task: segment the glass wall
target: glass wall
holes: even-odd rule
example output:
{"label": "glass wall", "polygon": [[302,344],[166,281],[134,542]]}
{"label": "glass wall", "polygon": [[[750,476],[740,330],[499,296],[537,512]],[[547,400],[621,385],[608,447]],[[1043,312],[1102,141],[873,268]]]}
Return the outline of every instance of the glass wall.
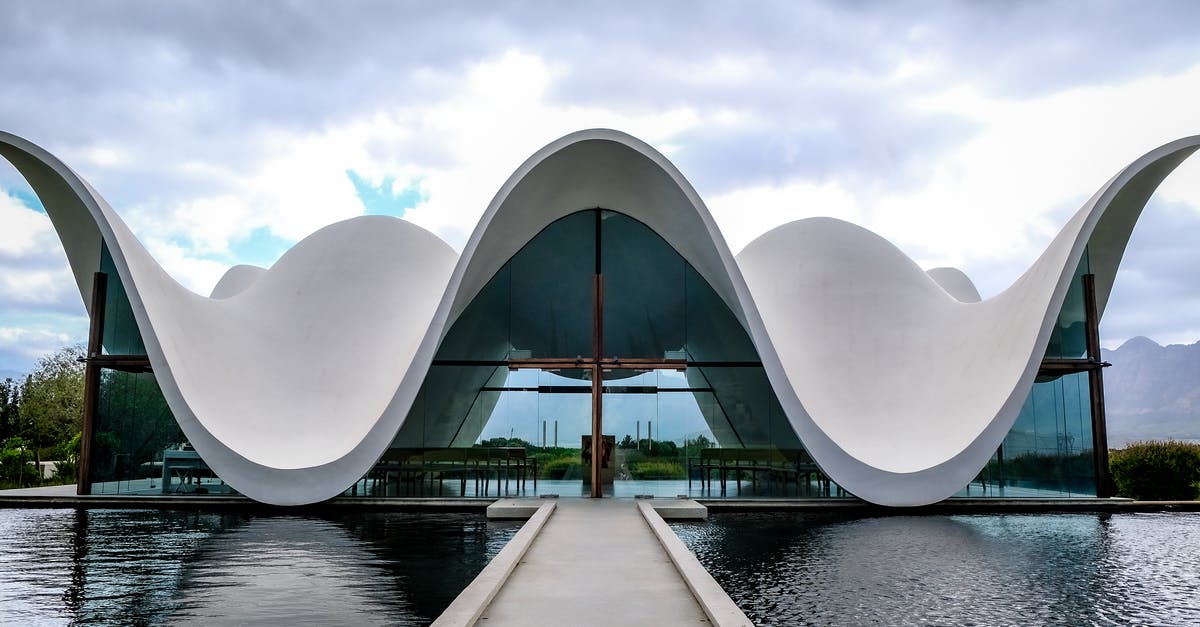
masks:
{"label": "glass wall", "polygon": [[1090,272],[1088,255],[1086,249],[1071,281],[1064,303],[1052,331],[1045,355],[1046,359],[1082,359],[1087,357],[1086,307],[1083,286],[1083,276]]}
{"label": "glass wall", "polygon": [[1096,489],[1088,372],[1081,372],[1058,377],[1039,378],[1003,444],[973,483],[960,492],[959,496],[1055,497],[1095,496]]}
{"label": "glass wall", "polygon": [[92,492],[96,494],[131,493],[142,494],[162,492],[162,466],[164,450],[182,447],[184,438],[165,401],[152,374],[104,370],[101,376],[100,390],[91,457]]}
{"label": "glass wall", "polygon": [[438,350],[436,360],[503,360],[509,357],[532,358],[588,356],[592,353],[592,297],[596,249],[596,212],[587,211],[571,215],[549,225],[499,270],[461,314]]}
{"label": "glass wall", "polygon": [[[606,371],[603,398],[604,432],[613,434],[616,441],[614,484],[614,495],[652,494],[666,496],[690,493],[686,484],[689,471],[704,450],[718,447],[718,439],[710,424],[727,425],[710,387],[692,387],[685,372],[667,370],[637,371]],[[691,487],[698,490],[698,480]]]}
{"label": "glass wall", "polygon": [[[153,374],[131,366],[128,370],[101,368],[90,461],[91,490],[93,494],[225,494],[231,491],[207,466],[190,446],[169,409]],[[106,273],[105,314],[101,339],[102,351],[104,355],[146,356],[145,346],[133,315],[129,299],[106,244],[101,251],[101,271]]]}
{"label": "glass wall", "polygon": [[[724,475],[726,493],[802,492],[795,474],[777,470],[811,463],[778,404],[750,338],[727,305],[686,261],[658,235],[638,221],[612,210],[584,210],[550,224],[507,262],[479,292],[447,333],[414,405],[373,480],[368,476],[358,493],[403,493],[431,468],[429,449],[477,449],[470,456],[501,448],[520,449],[530,463],[526,472],[537,476],[537,491],[582,495],[591,453],[582,444],[591,434],[593,372],[603,371],[601,404],[603,433],[612,443],[601,469],[612,473],[610,493],[675,495],[703,490],[721,491],[718,475]],[[601,353],[593,354],[594,275],[603,278]],[[519,360],[578,359],[576,368],[523,370]],[[634,369],[620,366],[621,359],[682,360],[681,366]],[[435,479],[421,489],[444,493],[458,489]],[[458,482],[458,486],[475,495],[474,482]],[[752,451],[740,458],[732,450]]]}
{"label": "glass wall", "polygon": [[102,336],[103,353],[113,355],[146,355],[143,341],[133,316],[129,299],[106,244],[102,244],[100,271],[106,273],[105,314]]}

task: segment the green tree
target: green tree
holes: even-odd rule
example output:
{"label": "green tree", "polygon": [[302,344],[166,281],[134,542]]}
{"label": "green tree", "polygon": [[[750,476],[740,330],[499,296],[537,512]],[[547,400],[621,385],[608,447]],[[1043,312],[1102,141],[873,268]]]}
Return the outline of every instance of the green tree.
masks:
{"label": "green tree", "polygon": [[83,409],[84,365],[78,360],[85,355],[84,347],[72,344],[40,359],[35,369],[28,377],[21,390],[18,411],[19,424],[18,433],[38,449],[54,446],[70,439],[81,430]]}
{"label": "green tree", "polygon": [[19,423],[19,409],[20,385],[11,378],[5,378],[0,384],[0,443],[18,434]]}

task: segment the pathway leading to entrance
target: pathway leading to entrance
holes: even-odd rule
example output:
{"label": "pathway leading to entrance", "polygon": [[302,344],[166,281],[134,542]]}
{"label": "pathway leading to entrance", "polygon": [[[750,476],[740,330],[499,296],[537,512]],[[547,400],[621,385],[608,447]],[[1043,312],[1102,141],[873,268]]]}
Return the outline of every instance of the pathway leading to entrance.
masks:
{"label": "pathway leading to entrance", "polygon": [[477,625],[604,625],[696,625],[710,622],[633,501],[621,499],[561,499],[556,510],[503,587],[483,613]]}

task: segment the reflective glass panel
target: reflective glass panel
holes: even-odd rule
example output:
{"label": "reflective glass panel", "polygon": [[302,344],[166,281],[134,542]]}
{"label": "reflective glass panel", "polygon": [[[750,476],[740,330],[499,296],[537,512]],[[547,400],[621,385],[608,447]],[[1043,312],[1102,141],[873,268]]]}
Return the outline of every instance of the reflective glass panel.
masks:
{"label": "reflective glass panel", "polygon": [[640,222],[618,213],[604,210],[601,225],[601,267],[604,278],[604,351],[607,356],[622,357],[663,358],[669,354],[680,354],[685,348],[685,261],[662,238]]}
{"label": "reflective glass panel", "polygon": [[554,222],[526,245],[510,262],[511,273],[510,312],[510,341],[512,349],[528,357],[566,357],[592,355],[592,341],[593,277],[595,273],[595,212],[580,212]]}
{"label": "reflective glass panel", "polygon": [[1045,356],[1051,358],[1078,359],[1087,357],[1087,342],[1086,309],[1083,286],[1083,276],[1089,273],[1088,256],[1086,250],[1073,276],[1064,302],[1051,333]]}
{"label": "reflective glass panel", "polygon": [[145,347],[133,315],[129,299],[107,246],[102,243],[100,271],[106,273],[105,311],[102,338],[103,353],[115,355],[146,355]]}
{"label": "reflective glass panel", "polygon": [[1094,456],[1088,373],[1082,372],[1054,378],[1039,379],[1027,399],[1013,427],[1006,437],[1002,446],[972,484],[960,491],[959,495],[1021,497],[1056,496],[1095,496]]}
{"label": "reflective glass panel", "polygon": [[98,494],[128,493],[139,494],[186,493],[225,493],[231,491],[202,462],[186,441],[166,403],[152,374],[137,374],[106,369],[102,371],[91,458],[92,492]]}

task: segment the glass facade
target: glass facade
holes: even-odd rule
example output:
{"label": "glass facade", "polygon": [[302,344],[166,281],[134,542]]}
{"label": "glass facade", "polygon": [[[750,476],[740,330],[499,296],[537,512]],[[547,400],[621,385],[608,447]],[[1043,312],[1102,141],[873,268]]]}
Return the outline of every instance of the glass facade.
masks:
{"label": "glass facade", "polygon": [[102,246],[100,271],[107,275],[105,295],[105,314],[102,335],[102,353],[110,355],[145,355],[146,351],[142,338],[135,321],[128,296],[123,286],[108,248],[106,244]]}
{"label": "glass facade", "polygon": [[[1004,442],[974,482],[959,492],[958,496],[1057,497],[1096,496],[1096,473],[1089,375],[1086,370],[1052,374],[1043,368]],[[1089,273],[1089,261],[1086,251],[1073,277],[1065,300],[1049,340],[1043,365],[1066,361],[1087,359],[1087,318],[1083,276]]]}
{"label": "glass facade", "polygon": [[91,458],[92,493],[97,494],[128,493],[162,493],[162,465],[165,449],[182,448],[185,440],[161,393],[153,375],[149,373],[133,373],[107,369],[102,371]]}
{"label": "glass facade", "polygon": [[960,491],[959,496],[1048,497],[1096,496],[1095,467],[1088,373],[1080,372],[1061,376],[1041,378],[1036,382],[1017,419],[1001,446],[973,483]]}
{"label": "glass facade", "polygon": [[[232,491],[211,472],[186,440],[167,404],[152,373],[133,366],[125,366],[120,369],[101,367],[89,466],[90,487],[93,494],[224,494]],[[106,274],[106,287],[104,297],[104,322],[101,333],[102,355],[146,357],[145,346],[133,315],[131,305],[107,246],[102,244],[100,270]]]}
{"label": "glass facade", "polygon": [[[789,458],[808,458],[778,403],[747,333],[728,307],[696,271],[658,235],[638,221],[618,212],[596,209],[574,213],[547,226],[498,271],[469,304],[444,339],[417,400],[382,465],[361,484],[367,494],[405,493],[427,470],[450,466],[442,456],[433,466],[425,460],[430,449],[473,449],[463,460],[501,449],[520,449],[528,461],[524,474],[537,477],[537,490],[573,496],[587,493],[593,409],[592,376],[601,371],[600,410],[605,438],[612,438],[600,467],[612,477],[605,493],[674,495],[720,489],[718,476],[725,475],[726,493],[765,494],[804,493],[795,473],[780,480]],[[600,354],[594,354],[593,333],[598,310],[592,284],[596,275],[602,277]],[[541,363],[526,370],[520,362],[543,359],[578,359],[577,367],[550,368]],[[483,495],[478,490],[504,490],[496,483],[459,482],[456,488]],[[443,493],[457,489],[436,479],[422,487]],[[509,489],[531,491],[533,482],[509,483]],[[643,360],[642,367],[621,367],[621,359]],[[742,460],[730,451],[737,449],[754,452]],[[814,471],[808,477],[815,485],[825,480]],[[728,451],[723,458],[705,453],[719,449]]]}
{"label": "glass facade", "polygon": [[1049,341],[1045,355],[1046,359],[1084,359],[1087,355],[1086,306],[1083,287],[1083,276],[1090,273],[1090,267],[1086,250],[1075,272]]}

